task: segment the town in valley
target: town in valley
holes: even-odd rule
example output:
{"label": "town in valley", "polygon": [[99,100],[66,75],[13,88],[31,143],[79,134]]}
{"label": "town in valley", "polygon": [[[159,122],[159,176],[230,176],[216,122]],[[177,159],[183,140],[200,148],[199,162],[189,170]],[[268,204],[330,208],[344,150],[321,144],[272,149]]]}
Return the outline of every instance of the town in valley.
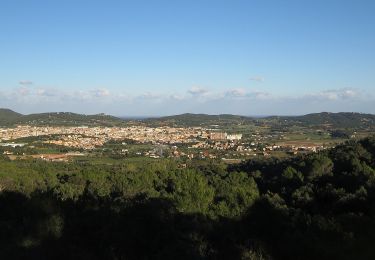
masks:
{"label": "town in valley", "polygon": [[84,124],[86,121],[80,121],[76,124],[58,125],[54,122],[36,121],[0,127],[0,149],[3,154],[13,160],[30,158],[51,161],[92,160],[96,158],[123,159],[136,157],[161,158],[174,158],[182,161],[200,159],[215,159],[230,163],[234,163],[253,158],[275,157],[282,158],[299,154],[312,153],[335,146],[339,142],[359,137],[363,137],[371,133],[372,127],[366,120],[360,119],[368,125],[355,128],[342,128],[336,129],[330,124],[317,124],[313,126],[287,122],[285,118],[276,123],[269,119],[248,122],[242,118],[226,116],[225,120],[214,117],[209,120],[195,115],[186,115],[183,121],[181,115],[176,117],[171,121],[170,117],[157,119],[124,121],[119,125]]}

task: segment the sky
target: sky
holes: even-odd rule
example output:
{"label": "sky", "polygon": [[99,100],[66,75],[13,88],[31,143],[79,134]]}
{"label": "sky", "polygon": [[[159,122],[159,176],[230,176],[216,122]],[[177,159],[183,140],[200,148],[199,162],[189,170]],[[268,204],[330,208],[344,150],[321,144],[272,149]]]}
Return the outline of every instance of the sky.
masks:
{"label": "sky", "polygon": [[80,0],[0,0],[0,107],[7,108],[23,113],[54,112],[66,111],[86,114],[105,113],[120,116],[156,116],[189,113],[256,115],[298,115],[325,111],[375,113],[375,1],[371,0],[246,0],[150,1]]}

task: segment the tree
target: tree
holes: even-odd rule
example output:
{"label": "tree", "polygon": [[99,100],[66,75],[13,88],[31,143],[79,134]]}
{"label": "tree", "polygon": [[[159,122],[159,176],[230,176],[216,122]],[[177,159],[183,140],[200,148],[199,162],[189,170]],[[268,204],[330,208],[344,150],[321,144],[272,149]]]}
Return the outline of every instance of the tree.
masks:
{"label": "tree", "polygon": [[209,207],[212,204],[214,196],[214,192],[213,188],[209,186],[206,179],[199,173],[195,171],[191,170],[187,170],[178,175],[177,179],[174,179],[175,184],[175,188],[173,191],[172,197],[176,204],[177,209],[182,212],[187,213],[192,213],[197,212],[205,214],[208,213]]}

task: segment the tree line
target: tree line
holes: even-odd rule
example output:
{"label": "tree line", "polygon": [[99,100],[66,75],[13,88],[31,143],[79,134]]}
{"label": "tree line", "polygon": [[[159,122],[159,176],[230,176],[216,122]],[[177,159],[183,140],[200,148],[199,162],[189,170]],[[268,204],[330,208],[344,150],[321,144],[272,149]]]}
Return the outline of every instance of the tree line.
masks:
{"label": "tree line", "polygon": [[118,164],[68,163],[50,163],[37,160],[19,160],[11,161],[4,156],[0,158],[0,259],[354,259],[375,259],[375,223],[375,136],[358,141],[350,141],[333,149],[288,159],[251,160],[238,164],[228,166],[219,161],[211,160],[191,160],[185,168],[172,159],[133,161],[120,160]]}

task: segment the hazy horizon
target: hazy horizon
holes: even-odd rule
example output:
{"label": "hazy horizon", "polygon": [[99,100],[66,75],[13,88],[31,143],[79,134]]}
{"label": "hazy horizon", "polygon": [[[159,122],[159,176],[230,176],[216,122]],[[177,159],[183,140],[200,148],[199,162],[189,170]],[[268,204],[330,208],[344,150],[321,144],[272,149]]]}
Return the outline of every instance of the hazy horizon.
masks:
{"label": "hazy horizon", "polygon": [[324,111],[335,112],[345,111],[375,114],[375,35],[373,31],[375,24],[375,2],[370,0],[358,2],[353,0],[313,1],[198,1],[180,2],[163,0],[158,2],[104,1],[49,1],[45,0],[25,1],[4,0],[0,6],[0,27],[4,36],[0,43],[0,107],[5,107],[23,113],[36,113],[48,111],[73,111],[77,113],[92,114],[103,113],[120,116],[153,116],[189,113],[255,115],[299,115]]}
{"label": "hazy horizon", "polygon": [[[311,113],[303,114],[257,114],[259,115],[253,114],[229,114],[225,113],[221,114],[210,113],[212,114],[206,113],[195,113],[185,112],[177,114],[171,114],[149,115],[121,115],[102,113],[104,112],[98,113],[94,113],[88,114],[71,111],[44,111],[38,113],[71,113],[88,115],[92,115],[103,114],[117,117],[123,119],[141,119],[156,118],[172,116],[180,115],[184,114],[205,115],[215,115],[213,116],[222,115],[230,115],[247,117],[258,118],[262,118],[276,116],[303,116],[308,114],[321,113],[351,113],[370,114],[374,114],[372,113],[367,113],[348,111],[341,111],[337,112],[323,111]],[[15,112],[25,115],[34,114],[39,114],[37,113],[22,113],[16,110],[15,110],[8,108],[0,107],[0,109],[9,109]]]}

